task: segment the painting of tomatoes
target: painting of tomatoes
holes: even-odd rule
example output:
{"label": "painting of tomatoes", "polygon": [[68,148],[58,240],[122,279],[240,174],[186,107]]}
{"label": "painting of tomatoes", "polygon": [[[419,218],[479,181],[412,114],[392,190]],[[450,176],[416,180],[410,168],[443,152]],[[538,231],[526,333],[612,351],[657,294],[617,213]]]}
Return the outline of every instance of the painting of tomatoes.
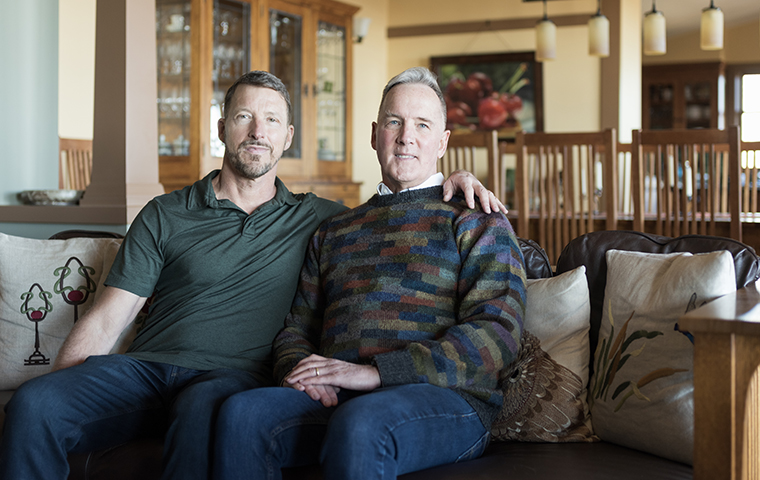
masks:
{"label": "painting of tomatoes", "polygon": [[542,83],[541,63],[535,61],[533,51],[520,53],[492,54],[446,57],[433,57],[431,61],[432,69],[438,76],[438,80],[445,97],[447,108],[447,128],[453,131],[498,130],[506,136],[518,130],[529,132],[543,131]]}

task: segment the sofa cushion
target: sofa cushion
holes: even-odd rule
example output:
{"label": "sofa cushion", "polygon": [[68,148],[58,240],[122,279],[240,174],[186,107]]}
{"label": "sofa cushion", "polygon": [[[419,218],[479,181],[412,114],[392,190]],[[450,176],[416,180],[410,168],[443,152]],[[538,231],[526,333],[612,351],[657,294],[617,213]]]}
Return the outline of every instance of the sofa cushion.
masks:
{"label": "sofa cushion", "polygon": [[[757,280],[760,269],[760,260],[752,247],[732,239],[702,235],[686,235],[674,238],[633,231],[599,231],[586,234],[576,238],[566,245],[557,261],[556,274],[560,274],[582,265],[586,266],[591,309],[590,346],[591,352],[596,351],[596,344],[602,317],[607,269],[605,253],[611,249],[657,253],[689,252],[694,253],[704,253],[722,250],[730,251],[734,259],[737,289],[745,286]],[[594,365],[590,365],[592,373]]]}
{"label": "sofa cushion", "polygon": [[547,442],[591,441],[592,437],[586,395],[588,371],[589,341],[588,337],[590,308],[584,266],[553,278],[528,281],[526,309],[522,342],[519,358],[511,367],[501,371],[500,384],[504,394],[504,405],[492,429],[492,439]]}
{"label": "sofa cushion", "polygon": [[718,297],[736,290],[734,264],[731,253],[724,251],[694,255],[687,253],[655,254],[611,250],[607,252],[607,280],[602,323],[594,363],[595,371],[591,382],[589,399],[594,429],[602,439],[685,463],[691,463],[693,447],[693,341],[690,334],[679,329],[678,320],[684,314]]}
{"label": "sofa cushion", "polygon": [[[38,240],[0,234],[0,390],[17,388],[22,382],[50,371],[60,347],[77,319],[84,314],[103,292],[103,283],[122,240],[116,239],[77,238],[68,240]],[[136,332],[133,327],[125,332],[114,351],[124,351]]]}

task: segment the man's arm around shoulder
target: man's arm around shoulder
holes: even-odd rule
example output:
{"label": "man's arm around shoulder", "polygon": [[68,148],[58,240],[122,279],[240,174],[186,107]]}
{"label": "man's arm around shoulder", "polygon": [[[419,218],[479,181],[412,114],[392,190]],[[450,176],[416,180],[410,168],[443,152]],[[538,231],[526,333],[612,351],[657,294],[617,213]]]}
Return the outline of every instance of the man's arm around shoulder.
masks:
{"label": "man's arm around shoulder", "polygon": [[82,363],[88,357],[92,355],[103,355],[109,353],[123,331],[144,305],[146,298],[115,287],[106,287],[102,296],[96,303],[74,326],[60,350],[52,370],[58,370]]}

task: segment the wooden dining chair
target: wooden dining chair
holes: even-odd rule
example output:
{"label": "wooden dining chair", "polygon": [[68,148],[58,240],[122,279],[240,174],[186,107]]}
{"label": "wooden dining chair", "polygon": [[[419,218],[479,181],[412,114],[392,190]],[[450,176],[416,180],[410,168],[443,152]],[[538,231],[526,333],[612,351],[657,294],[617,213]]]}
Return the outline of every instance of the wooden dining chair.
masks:
{"label": "wooden dining chair", "polygon": [[742,241],[741,220],[742,188],[750,188],[750,177],[743,181],[740,169],[740,147],[739,126],[734,126],[723,130],[713,129],[632,131],[632,174],[634,214],[634,230],[675,237],[684,234],[702,234],[717,235],[717,222],[730,222],[730,237]]}
{"label": "wooden dining chair", "polygon": [[[529,133],[519,132],[516,137],[516,186],[517,232],[518,236],[535,240],[544,247],[552,263],[556,261],[563,247],[573,238],[595,230],[594,219],[606,219],[605,228],[609,230],[617,230],[617,162],[615,129],[609,129],[599,132],[567,133]],[[537,224],[537,231],[531,232],[531,219]]]}
{"label": "wooden dining chair", "polygon": [[59,138],[59,188],[66,189],[85,190],[90,182],[92,167],[92,140],[85,140],[65,138]]}
{"label": "wooden dining chair", "polygon": [[479,177],[483,177],[482,172],[482,162],[475,161],[479,158],[485,158],[487,185],[503,202],[504,197],[503,175],[497,175],[498,161],[498,142],[497,131],[480,131],[464,133],[452,132],[449,138],[447,151],[438,162],[439,171],[447,177],[454,171],[460,169],[466,170]]}

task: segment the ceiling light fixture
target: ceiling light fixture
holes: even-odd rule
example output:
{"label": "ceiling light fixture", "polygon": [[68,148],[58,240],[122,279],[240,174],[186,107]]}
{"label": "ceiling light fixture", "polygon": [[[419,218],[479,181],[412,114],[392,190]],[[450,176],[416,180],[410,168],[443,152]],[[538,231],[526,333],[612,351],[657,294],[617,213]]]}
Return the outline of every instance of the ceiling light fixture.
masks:
{"label": "ceiling light fixture", "polygon": [[588,20],[589,38],[589,54],[593,56],[604,57],[608,57],[610,45],[609,30],[609,20],[601,12],[601,0],[597,0],[598,6],[597,13]]}
{"label": "ceiling light fixture", "polygon": [[536,60],[542,62],[548,60],[553,60],[556,56],[556,25],[547,17],[547,11],[546,0],[543,0],[544,8],[544,18],[536,24],[536,42],[537,46],[536,51]]}
{"label": "ceiling light fixture", "polygon": [[656,9],[655,1],[652,1],[652,10],[645,15],[644,23],[643,42],[644,55],[662,55],[666,53],[666,22],[663,13]]}
{"label": "ceiling light fixture", "polygon": [[719,50],[723,48],[724,24],[724,18],[722,10],[714,6],[714,1],[711,0],[710,6],[702,11],[701,20],[701,38],[700,45],[702,50]]}

